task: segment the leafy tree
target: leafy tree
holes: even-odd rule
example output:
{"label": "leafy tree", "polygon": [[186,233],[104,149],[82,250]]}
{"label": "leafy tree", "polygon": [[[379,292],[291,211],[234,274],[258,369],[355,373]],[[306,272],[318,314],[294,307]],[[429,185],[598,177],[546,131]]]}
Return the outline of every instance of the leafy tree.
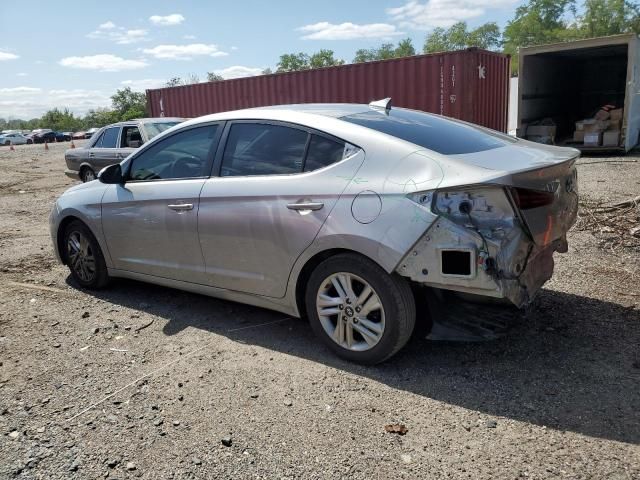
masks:
{"label": "leafy tree", "polygon": [[467,22],[458,22],[447,29],[437,27],[426,37],[423,49],[424,53],[432,53],[446,51],[459,50],[474,47],[486,49],[494,49],[499,47],[501,43],[500,32],[499,26],[494,22],[489,22],[484,24],[473,30],[468,30]]}
{"label": "leafy tree", "polygon": [[508,22],[503,33],[504,48],[506,53],[512,54],[512,73],[516,73],[518,68],[518,61],[517,52],[519,47],[577,39],[582,37],[576,28],[569,28],[566,16],[570,14],[575,16],[576,12],[575,0],[531,0],[526,4],[519,6],[516,10],[514,19]]}
{"label": "leafy tree", "polygon": [[586,0],[584,3],[584,13],[579,20],[581,33],[587,38],[612,35],[630,32],[640,32],[640,10],[638,4],[630,2],[626,0]]}
{"label": "leafy tree", "polygon": [[58,131],[73,131],[80,128],[81,124],[81,120],[77,118],[67,108],[62,111],[57,108],[48,111],[43,115],[39,121],[40,124],[48,126],[46,127]]}
{"label": "leafy tree", "polygon": [[309,60],[309,67],[313,69],[314,68],[319,68],[326,67],[343,65],[345,63],[344,60],[336,59],[332,50],[322,49],[318,52],[312,54]]}
{"label": "leafy tree", "polygon": [[224,79],[222,76],[217,74],[213,72],[208,72],[207,75],[207,81],[210,82],[214,82],[223,81]]}
{"label": "leafy tree", "polygon": [[405,39],[400,41],[394,52],[396,57],[405,57],[412,56],[416,55],[416,51],[410,38]]}
{"label": "leafy tree", "polygon": [[358,63],[403,57],[415,55],[415,49],[410,38],[405,39],[400,41],[396,47],[391,43],[386,43],[377,48],[365,49],[358,49],[354,58],[353,63]]}
{"label": "leafy tree", "polygon": [[263,75],[269,75],[273,73],[274,72],[270,69],[272,68],[266,68],[260,73]]}
{"label": "leafy tree", "polygon": [[280,59],[277,65],[277,72],[290,72],[295,71],[306,70],[310,68],[310,56],[302,52],[296,53],[284,54],[280,56]]}
{"label": "leafy tree", "polygon": [[145,117],[146,113],[146,95],[141,92],[135,92],[129,87],[126,88],[115,91],[117,92],[111,97],[112,103],[112,107],[119,121]]}
{"label": "leafy tree", "polygon": [[99,108],[94,110],[90,110],[84,118],[83,121],[83,128],[87,128],[100,127],[113,123],[120,121],[120,119],[117,112],[107,108]]}
{"label": "leafy tree", "polygon": [[182,79],[179,77],[172,77],[166,82],[165,86],[168,87],[173,87],[178,86],[183,84]]}

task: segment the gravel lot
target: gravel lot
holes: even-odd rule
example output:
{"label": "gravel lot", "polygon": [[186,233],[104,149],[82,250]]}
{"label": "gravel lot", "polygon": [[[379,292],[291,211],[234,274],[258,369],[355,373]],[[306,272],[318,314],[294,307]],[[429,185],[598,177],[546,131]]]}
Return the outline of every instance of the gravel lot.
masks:
{"label": "gravel lot", "polygon": [[[338,360],[315,340],[307,324],[270,311],[130,281],[118,281],[108,290],[95,294],[78,290],[52,255],[47,219],[53,200],[74,182],[64,176],[63,151],[69,144],[56,144],[46,153],[41,145],[0,148],[0,477],[5,478],[408,478],[640,478],[640,251],[628,248],[605,248],[599,232],[572,231],[569,254],[557,256],[557,271],[528,316],[499,341],[473,344],[434,343],[416,337],[401,354],[379,367],[365,368]],[[591,199],[609,202],[632,197],[640,193],[640,157],[581,159],[580,192]],[[408,430],[405,436],[384,431],[387,424],[404,424]]]}

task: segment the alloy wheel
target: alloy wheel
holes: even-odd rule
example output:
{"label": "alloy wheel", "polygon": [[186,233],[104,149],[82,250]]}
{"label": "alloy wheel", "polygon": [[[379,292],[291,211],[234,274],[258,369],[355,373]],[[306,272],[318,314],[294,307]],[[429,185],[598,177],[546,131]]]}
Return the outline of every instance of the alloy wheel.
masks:
{"label": "alloy wheel", "polygon": [[68,236],[67,243],[67,252],[69,265],[80,279],[85,282],[91,282],[94,278],[96,274],[96,260],[90,243],[87,237],[82,232],[74,231]]}
{"label": "alloy wheel", "polygon": [[353,351],[366,351],[378,344],[383,335],[385,327],[385,314],[381,299],[369,283],[360,277],[351,273],[339,272],[328,276],[322,283],[317,294],[316,305],[319,320],[326,334],[336,343],[346,349]]}

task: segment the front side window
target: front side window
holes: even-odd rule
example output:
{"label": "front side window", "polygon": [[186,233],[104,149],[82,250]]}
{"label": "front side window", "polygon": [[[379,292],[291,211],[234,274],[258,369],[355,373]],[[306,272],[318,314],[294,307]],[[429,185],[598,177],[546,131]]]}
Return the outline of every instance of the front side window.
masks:
{"label": "front side window", "polygon": [[120,127],[112,127],[106,129],[102,137],[101,141],[100,148],[116,148],[118,143],[118,139]]}
{"label": "front side window", "polygon": [[143,126],[146,132],[148,139],[150,139],[154,137],[168,129],[180,123],[176,121],[177,122],[153,122],[145,123]]}
{"label": "front side window", "polygon": [[241,176],[287,174],[298,173],[302,171],[306,147],[309,134],[305,131],[279,125],[267,124],[238,123],[231,126],[222,161],[221,176]]}
{"label": "front side window", "polygon": [[208,125],[178,132],[154,144],[133,158],[129,175],[129,179],[138,181],[202,177],[208,176],[213,143],[216,137],[218,125]]}
{"label": "front side window", "polygon": [[123,128],[121,137],[120,148],[139,148],[143,143],[141,134],[137,126],[127,126]]}

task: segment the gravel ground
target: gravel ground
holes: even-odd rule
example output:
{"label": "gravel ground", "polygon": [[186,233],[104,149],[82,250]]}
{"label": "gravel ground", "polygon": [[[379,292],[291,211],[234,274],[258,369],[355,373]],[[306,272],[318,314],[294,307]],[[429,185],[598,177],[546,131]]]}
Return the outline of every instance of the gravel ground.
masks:
{"label": "gravel ground", "polygon": [[[270,311],[131,281],[119,281],[101,293],[80,292],[72,283],[66,269],[54,262],[46,220],[53,200],[73,182],[64,176],[63,145],[53,145],[47,153],[41,145],[0,148],[0,473],[2,478],[393,478],[640,478],[640,279],[638,250],[604,247],[598,232],[578,231],[570,233],[570,251],[557,257],[557,271],[528,316],[499,341],[471,344],[438,343],[416,338],[398,355],[381,366],[364,368],[338,360],[314,339],[308,324]],[[594,200],[615,201],[635,196],[640,190],[640,161],[635,157],[583,159],[579,168],[581,193]],[[406,435],[384,431],[388,424],[406,425]]]}

